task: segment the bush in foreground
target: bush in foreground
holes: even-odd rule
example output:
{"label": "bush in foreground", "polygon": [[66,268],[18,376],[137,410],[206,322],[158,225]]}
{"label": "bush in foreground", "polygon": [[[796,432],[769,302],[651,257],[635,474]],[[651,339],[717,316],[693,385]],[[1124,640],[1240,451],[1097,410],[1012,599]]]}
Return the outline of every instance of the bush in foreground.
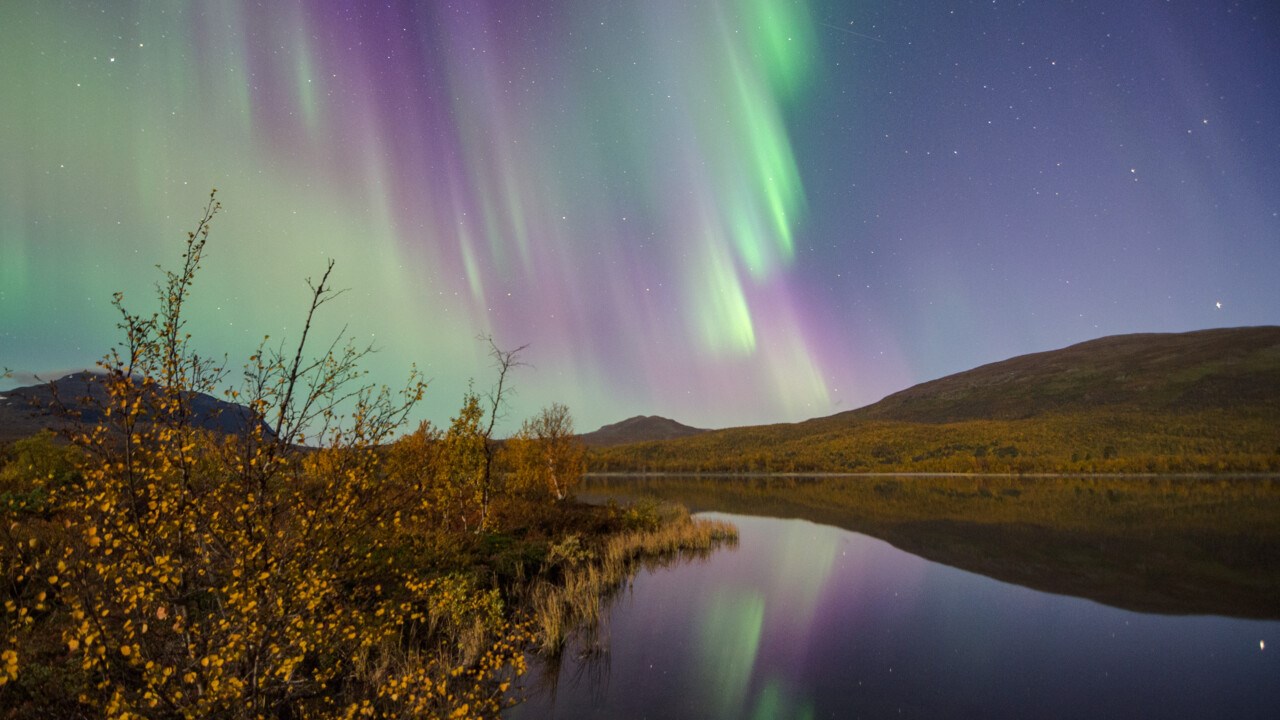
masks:
{"label": "bush in foreground", "polygon": [[[263,344],[243,368],[243,381],[226,395],[245,409],[240,434],[222,435],[201,428],[196,402],[226,384],[227,367],[192,351],[183,314],[218,205],[212,193],[201,220],[188,236],[181,266],[158,285],[159,311],[136,315],[116,296],[124,339],[101,363],[99,423],[73,432],[70,448],[41,437],[12,447],[0,475],[0,704],[4,717],[220,718],[493,717],[511,700],[510,685],[521,673],[536,630],[511,603],[535,575],[555,569],[543,560],[563,529],[602,534],[618,526],[605,510],[579,517],[543,492],[504,493],[503,477],[543,478],[531,469],[498,469],[491,431],[501,404],[501,385],[486,408],[472,392],[447,432],[425,427],[393,444],[388,441],[426,389],[414,372],[400,392],[361,384],[360,360],[370,351],[336,340],[314,358],[307,353],[315,311],[337,295],[328,283],[333,263],[311,288],[311,301],[297,346]],[[556,470],[557,500],[581,472],[580,462]]]}

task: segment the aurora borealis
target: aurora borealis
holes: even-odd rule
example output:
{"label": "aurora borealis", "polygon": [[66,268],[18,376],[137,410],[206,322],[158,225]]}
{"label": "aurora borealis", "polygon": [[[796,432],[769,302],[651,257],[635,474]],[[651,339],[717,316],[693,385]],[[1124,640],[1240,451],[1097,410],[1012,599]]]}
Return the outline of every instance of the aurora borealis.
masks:
{"label": "aurora borealis", "polygon": [[439,423],[454,410],[469,378],[487,384],[481,332],[508,348],[529,344],[511,417],[520,418],[555,400],[569,404],[583,431],[636,414],[659,414],[704,427],[803,419],[863,405],[911,384],[988,362],[1110,334],[1280,323],[1280,76],[1280,11],[1269,2],[890,3],[772,0],[353,3],[328,1],[16,2],[0,5],[0,364],[26,374],[88,366],[116,341],[111,292],[144,306],[159,263],[172,263],[211,186],[223,203],[191,310],[198,348],[244,358],[261,337],[297,334],[309,277],[334,257],[344,297],[326,308],[323,332],[347,330],[381,349],[368,365],[374,380],[395,385],[414,362],[434,381],[423,413]]}

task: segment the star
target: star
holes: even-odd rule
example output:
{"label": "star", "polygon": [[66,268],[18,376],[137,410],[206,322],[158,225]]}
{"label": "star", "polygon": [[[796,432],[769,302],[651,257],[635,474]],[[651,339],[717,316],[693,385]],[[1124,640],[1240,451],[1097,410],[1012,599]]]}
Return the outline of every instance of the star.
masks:
{"label": "star", "polygon": [[1216,301],[1215,304],[1216,308],[1220,310],[1222,308],[1222,304],[1220,301]]}

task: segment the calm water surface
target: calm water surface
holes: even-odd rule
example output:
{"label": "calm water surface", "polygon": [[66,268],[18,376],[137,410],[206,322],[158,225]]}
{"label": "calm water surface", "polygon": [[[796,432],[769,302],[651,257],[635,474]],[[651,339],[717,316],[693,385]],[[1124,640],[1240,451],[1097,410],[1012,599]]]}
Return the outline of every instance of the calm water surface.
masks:
{"label": "calm water surface", "polygon": [[554,685],[545,673],[528,701],[506,713],[508,718],[983,718],[987,717],[1052,718],[1280,718],[1280,622],[1201,616],[1160,616],[1120,610],[1087,600],[1035,591],[921,559],[868,536],[802,520],[708,513],[738,525],[741,543],[705,559],[639,573],[613,604],[600,634],[604,650],[585,654],[581,643],[566,650]]}

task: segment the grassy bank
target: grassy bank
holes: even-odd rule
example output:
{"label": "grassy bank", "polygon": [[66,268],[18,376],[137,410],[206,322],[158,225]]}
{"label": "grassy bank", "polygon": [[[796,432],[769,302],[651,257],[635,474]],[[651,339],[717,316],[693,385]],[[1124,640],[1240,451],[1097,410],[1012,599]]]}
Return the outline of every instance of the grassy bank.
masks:
{"label": "grassy bank", "polygon": [[600,539],[593,548],[586,547],[577,536],[571,536],[551,548],[549,558],[559,571],[556,576],[537,579],[531,587],[530,600],[533,609],[538,647],[543,653],[554,654],[561,650],[569,633],[576,628],[592,627],[600,621],[603,601],[633,575],[640,565],[669,562],[687,556],[702,556],[724,543],[736,543],[737,530],[726,522],[691,518],[683,507],[670,505],[659,506],[641,504],[623,511],[631,528]]}

